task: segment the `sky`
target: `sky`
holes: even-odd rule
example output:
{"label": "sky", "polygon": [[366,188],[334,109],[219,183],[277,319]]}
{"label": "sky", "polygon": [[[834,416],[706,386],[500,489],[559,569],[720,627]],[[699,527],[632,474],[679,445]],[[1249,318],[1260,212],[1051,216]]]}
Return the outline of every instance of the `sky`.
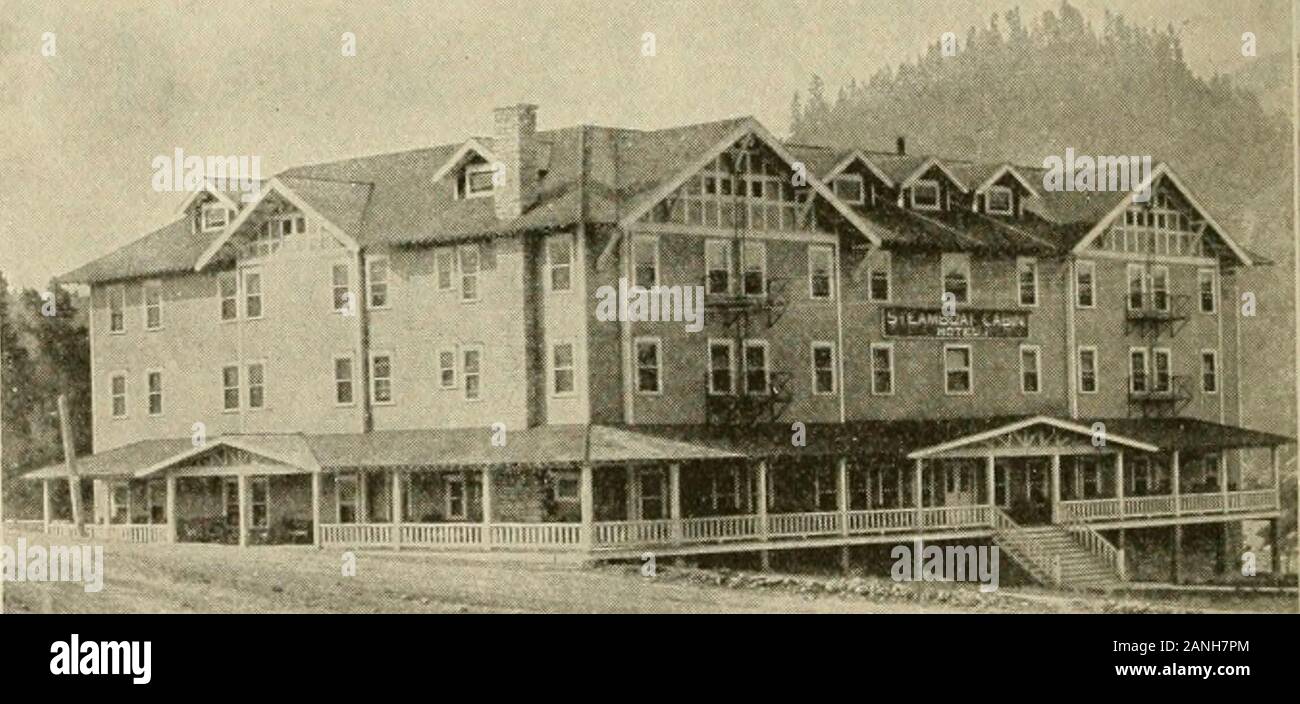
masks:
{"label": "sky", "polygon": [[[780,135],[787,130],[791,97],[819,73],[833,90],[853,77],[863,81],[880,68],[911,60],[948,30],[964,39],[968,26],[986,24],[990,15],[1018,6],[1027,25],[1060,0],[843,0],[832,2],[785,0],[603,0],[443,0],[439,2],[103,2],[79,4],[5,0],[0,20],[0,267],[13,286],[43,287],[50,277],[96,258],[174,219],[186,195],[152,190],[153,158],[180,148],[188,155],[260,155],[264,176],[296,164],[463,141],[468,136],[491,133],[491,108],[521,102],[536,103],[541,129],[582,123],[652,128],[751,114]],[[1098,26],[1107,7],[1136,24],[1180,27],[1187,62],[1203,76],[1242,68],[1241,33],[1255,32],[1260,55],[1291,48],[1290,0],[1073,0],[1088,19]],[[344,32],[356,37],[356,56],[343,56]],[[646,32],[654,34],[654,56],[643,54]]]}

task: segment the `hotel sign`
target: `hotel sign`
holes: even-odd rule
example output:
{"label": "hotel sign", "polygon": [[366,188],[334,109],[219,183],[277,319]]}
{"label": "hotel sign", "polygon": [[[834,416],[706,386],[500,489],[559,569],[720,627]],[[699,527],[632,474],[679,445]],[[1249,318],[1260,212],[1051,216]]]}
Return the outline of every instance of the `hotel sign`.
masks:
{"label": "hotel sign", "polygon": [[1024,338],[1028,336],[1028,312],[1013,310],[972,309],[960,310],[954,315],[945,317],[940,309],[888,307],[883,310],[882,317],[884,335],[888,337],[951,338],[977,339],[986,338]]}

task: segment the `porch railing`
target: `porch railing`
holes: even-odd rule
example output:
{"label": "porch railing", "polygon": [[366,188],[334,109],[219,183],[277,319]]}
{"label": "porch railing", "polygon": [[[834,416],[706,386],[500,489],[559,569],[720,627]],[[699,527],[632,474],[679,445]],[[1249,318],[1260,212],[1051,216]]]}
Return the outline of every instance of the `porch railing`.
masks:
{"label": "porch railing", "polygon": [[1120,513],[1120,505],[1118,499],[1092,499],[1082,500],[1064,501],[1060,503],[1059,514],[1062,522],[1069,523],[1081,520],[1091,520],[1118,517]]}
{"label": "porch railing", "polygon": [[859,510],[849,512],[849,534],[858,534],[885,533],[910,530],[915,527],[915,508],[898,508],[896,509]]}
{"label": "porch railing", "polygon": [[482,543],[482,523],[440,523],[438,524],[401,524],[401,541],[403,545],[420,546],[470,547],[479,547]]}
{"label": "porch railing", "polygon": [[[86,528],[87,534],[91,539],[119,541],[144,544],[169,542],[169,533],[167,524],[87,524]],[[72,527],[68,524],[69,534]]]}
{"label": "porch railing", "polygon": [[769,536],[778,538],[795,536],[807,537],[837,534],[841,532],[839,512],[824,512],[794,513],[772,514],[768,516]]}
{"label": "porch railing", "polygon": [[984,505],[962,505],[958,506],[929,507],[922,510],[923,527],[928,528],[955,528],[991,525],[991,519],[987,512],[988,506]]}
{"label": "porch railing", "polygon": [[1255,490],[1223,493],[1219,492],[1180,494],[1177,498],[1172,495],[1138,496],[1124,497],[1122,504],[1118,498],[1091,499],[1062,501],[1059,505],[1060,522],[1066,524],[1084,521],[1095,521],[1126,518],[1151,518],[1184,514],[1224,513],[1269,510],[1277,507],[1277,496],[1273,489]]}
{"label": "porch railing", "polygon": [[555,523],[494,523],[490,525],[491,547],[524,548],[561,548],[578,547],[581,536],[581,525],[577,523]]}
{"label": "porch railing", "polygon": [[[492,523],[489,528],[490,543],[483,542],[483,523],[413,524],[404,523],[396,527],[392,524],[321,524],[321,544],[332,546],[400,546],[449,548],[511,548],[534,549],[573,548],[581,544],[581,526],[577,523]],[[401,542],[393,541],[396,529]]]}

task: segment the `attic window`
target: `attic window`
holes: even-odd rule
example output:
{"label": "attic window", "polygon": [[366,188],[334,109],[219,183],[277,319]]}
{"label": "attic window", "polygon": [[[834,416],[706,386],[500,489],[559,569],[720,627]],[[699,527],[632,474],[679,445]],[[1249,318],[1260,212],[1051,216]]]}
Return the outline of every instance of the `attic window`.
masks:
{"label": "attic window", "polygon": [[218,203],[211,203],[203,205],[201,213],[202,213],[201,227],[204,232],[218,231],[222,229],[227,225],[228,219],[228,211],[226,207]]}
{"label": "attic window", "polygon": [[490,196],[493,190],[495,168],[489,164],[478,164],[466,167],[461,186],[461,192],[462,198],[472,198]]}
{"label": "attic window", "polygon": [[940,210],[940,190],[938,182],[932,179],[923,179],[915,182],[910,189],[912,208],[920,210]]}
{"label": "attic window", "polygon": [[836,177],[833,182],[835,195],[845,202],[856,204],[860,204],[864,203],[864,195],[863,180],[860,175],[852,174],[854,175],[844,175]]}
{"label": "attic window", "polygon": [[1012,193],[1011,189],[1004,186],[991,186],[986,193],[986,212],[990,214],[1006,215],[1010,215],[1014,214]]}

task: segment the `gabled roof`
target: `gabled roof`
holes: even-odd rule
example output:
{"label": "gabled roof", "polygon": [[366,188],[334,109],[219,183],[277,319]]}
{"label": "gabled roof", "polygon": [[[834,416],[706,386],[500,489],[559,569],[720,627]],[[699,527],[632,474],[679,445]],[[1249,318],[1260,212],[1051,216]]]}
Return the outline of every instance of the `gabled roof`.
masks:
{"label": "gabled roof", "polygon": [[189,271],[206,250],[221,237],[223,231],[205,232],[193,232],[189,218],[181,218],[80,267],[55,278],[62,283],[97,283]]}
{"label": "gabled roof", "polygon": [[955,185],[963,192],[970,192],[970,187],[947,165],[936,157],[929,157],[916,166],[899,184],[899,188],[906,188],[932,169],[937,169],[945,175]]}

